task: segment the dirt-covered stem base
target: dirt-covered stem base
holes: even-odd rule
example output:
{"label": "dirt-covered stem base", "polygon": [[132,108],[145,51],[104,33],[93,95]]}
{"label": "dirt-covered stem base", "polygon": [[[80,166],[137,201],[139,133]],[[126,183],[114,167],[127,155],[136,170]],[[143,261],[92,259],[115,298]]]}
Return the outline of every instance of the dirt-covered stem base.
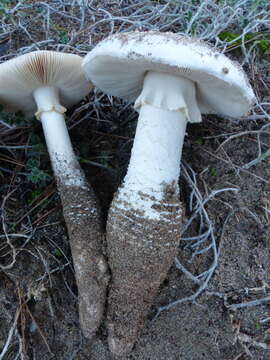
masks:
{"label": "dirt-covered stem base", "polygon": [[102,249],[104,237],[104,232],[102,231],[101,220],[93,189],[86,183],[82,186],[65,186],[58,181],[58,187],[62,202],[64,216],[68,232],[78,290],[79,302],[79,310],[80,322],[83,333],[87,338],[92,338],[97,330],[103,317],[106,298],[106,294],[109,277],[107,262],[103,255]]}
{"label": "dirt-covered stem base", "polygon": [[[175,185],[170,187],[170,191],[165,193],[162,201],[154,202],[153,207],[160,215],[160,219],[151,219],[143,217],[139,211],[123,209],[123,201],[119,199],[119,191],[115,197],[109,215],[107,226],[107,240],[109,263],[112,273],[112,282],[109,297],[107,321],[109,334],[109,345],[111,352],[117,355],[127,354],[132,348],[144,324],[145,318],[151,306],[161,284],[164,280],[177,252],[179,243],[182,217],[182,210],[179,198],[178,187]],[[143,198],[146,194],[140,194]]]}

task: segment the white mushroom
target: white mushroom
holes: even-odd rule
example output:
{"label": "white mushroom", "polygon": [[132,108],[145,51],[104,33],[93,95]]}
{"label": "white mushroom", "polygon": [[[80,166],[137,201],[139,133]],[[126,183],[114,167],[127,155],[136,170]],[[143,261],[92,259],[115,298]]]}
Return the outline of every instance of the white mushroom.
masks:
{"label": "white mushroom", "polygon": [[92,337],[97,329],[102,318],[106,294],[106,288],[108,280],[107,266],[101,250],[103,235],[100,216],[94,192],[86,180],[72,147],[65,122],[64,113],[67,108],[82,100],[92,87],[92,83],[86,80],[81,68],[82,58],[76,55],[46,51],[37,51],[17,57],[0,65],[0,103],[10,110],[21,110],[30,116],[36,113],[37,118],[41,120],[48,149],[53,168],[57,181],[58,190],[61,197],[64,215],[69,235],[78,289],[79,295],[79,310],[81,325],[85,336]]}
{"label": "white mushroom", "polygon": [[132,348],[159,287],[172,263],[180,241],[182,214],[178,183],[182,148],[187,122],[201,122],[201,114],[220,113],[236,117],[245,114],[254,102],[254,94],[240,66],[204,43],[190,38],[170,33],[146,32],[134,32],[114,35],[99,43],[86,57],[83,62],[83,67],[89,79],[98,87],[106,93],[135,102],[135,107],[139,113],[138,123],[127,174],[112,203],[108,217],[107,236],[109,262],[112,272],[112,284],[109,296],[108,323],[109,335],[109,345],[112,352],[119,355],[126,353]]}

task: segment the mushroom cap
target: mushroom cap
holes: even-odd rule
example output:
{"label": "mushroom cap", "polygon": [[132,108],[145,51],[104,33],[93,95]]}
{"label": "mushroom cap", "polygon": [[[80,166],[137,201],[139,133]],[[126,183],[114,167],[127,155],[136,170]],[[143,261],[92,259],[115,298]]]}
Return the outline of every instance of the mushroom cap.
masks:
{"label": "mushroom cap", "polygon": [[58,89],[60,102],[64,107],[69,107],[75,104],[85,97],[91,88],[93,84],[86,79],[81,67],[82,59],[79,55],[62,53],[51,51],[35,51],[17,57],[0,64],[0,103],[8,110],[20,110],[29,115],[33,115],[37,108],[35,101],[32,94],[37,89],[44,86],[51,86]]}
{"label": "mushroom cap", "polygon": [[255,96],[246,76],[239,64],[231,60],[206,43],[189,37],[171,33],[151,32],[132,32],[113,35],[100,42],[83,60],[83,67],[88,78],[98,87],[106,93],[123,98],[129,101],[134,101],[142,91],[144,76],[147,71],[164,72],[187,78],[195,83],[197,102],[201,113],[219,113],[235,117],[246,114],[255,101]]}

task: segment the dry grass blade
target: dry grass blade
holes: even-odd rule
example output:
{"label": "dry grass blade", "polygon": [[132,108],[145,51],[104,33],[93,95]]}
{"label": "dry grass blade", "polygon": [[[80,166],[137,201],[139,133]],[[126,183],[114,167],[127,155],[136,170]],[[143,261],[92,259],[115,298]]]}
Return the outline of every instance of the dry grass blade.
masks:
{"label": "dry grass blade", "polygon": [[4,357],[6,353],[7,352],[10,345],[18,324],[18,320],[20,315],[20,309],[17,309],[12,326],[11,327],[9,330],[8,336],[6,341],[4,345],[0,354],[0,360],[4,360]]}

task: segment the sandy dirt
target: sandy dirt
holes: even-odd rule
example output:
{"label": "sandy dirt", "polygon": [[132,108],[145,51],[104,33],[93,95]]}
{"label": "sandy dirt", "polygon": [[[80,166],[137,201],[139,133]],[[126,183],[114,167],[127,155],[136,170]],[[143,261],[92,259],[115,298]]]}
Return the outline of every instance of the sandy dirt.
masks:
{"label": "sandy dirt", "polygon": [[[198,172],[208,166],[217,168],[217,173],[214,178],[204,173],[201,180],[208,180],[208,187],[219,188],[231,182],[241,190],[237,193],[227,193],[209,203],[208,210],[216,224],[219,242],[222,248],[218,267],[207,291],[193,303],[183,303],[163,312],[153,321],[154,316],[158,307],[192,294],[197,287],[173,266],[161,287],[140,337],[131,354],[122,359],[173,359],[190,360],[211,359],[220,360],[250,359],[263,360],[269,359],[270,349],[269,322],[262,322],[270,316],[269,304],[229,311],[226,304],[236,304],[263,298],[269,291],[270,278],[269,245],[269,220],[267,214],[260,207],[269,191],[269,184],[264,183],[248,174],[238,174],[228,166],[224,166],[217,159],[197,154],[194,163]],[[17,330],[25,337],[26,351],[29,359],[89,359],[94,360],[113,359],[109,352],[107,344],[107,331],[104,321],[95,341],[91,343],[83,337],[79,329],[76,285],[71,265],[65,265],[71,258],[68,240],[61,213],[60,209],[48,220],[48,224],[61,220],[58,224],[42,228],[37,231],[28,247],[18,256],[15,267],[1,275],[1,309],[0,344],[4,343],[15,313],[20,301],[27,300]],[[187,263],[191,252],[180,244],[179,259],[195,274],[202,271],[211,262],[211,257],[200,256],[191,266]],[[241,152],[242,140],[238,139],[231,144],[231,159],[238,161],[242,156],[255,150],[253,143]],[[269,162],[266,161],[257,166],[256,174],[264,178],[269,174]],[[184,152],[184,158],[195,157],[189,151],[191,146],[195,149],[200,146],[188,140]],[[105,210],[116,186],[106,186],[108,196],[103,198],[103,206]],[[19,345],[15,342],[4,359],[12,359]],[[100,171],[95,174],[102,177],[105,185],[109,181],[108,172]],[[100,195],[104,190],[101,183],[94,182],[96,191]],[[56,246],[68,257],[52,255]],[[183,184],[181,197],[184,204],[187,190]],[[191,137],[199,132],[193,125],[189,130]],[[207,150],[211,149],[209,144],[204,145]],[[226,302],[220,295],[226,295]],[[55,198],[56,203],[60,203],[59,198]],[[234,212],[227,204],[234,207]]]}
{"label": "sandy dirt", "polygon": [[[205,197],[215,190],[234,187],[237,191],[223,191],[207,203],[206,209],[214,228],[217,246],[220,251],[218,265],[205,291],[193,302],[184,302],[162,312],[156,317],[158,308],[194,294],[199,287],[173,265],[164,280],[148,314],[146,323],[130,355],[118,358],[125,360],[269,360],[270,356],[270,162],[269,156],[247,169],[241,167],[258,157],[258,131],[269,122],[263,116],[256,120],[226,119],[215,116],[203,116],[203,123],[188,125],[183,152],[183,160],[195,170],[198,188]],[[3,233],[8,232],[17,254],[13,267],[0,271],[0,360],[114,360],[108,349],[105,315],[94,341],[85,339],[79,327],[78,294],[69,239],[55,180],[53,176],[40,124],[35,120],[26,120],[15,114],[8,116],[18,127],[14,129],[0,125],[0,171],[1,213],[0,264],[7,267],[12,261],[12,249]],[[176,5],[165,10],[165,1],[155,1],[156,8],[164,10],[163,17],[153,11],[154,20],[148,25],[143,21],[152,17],[152,13],[143,14],[138,7],[128,8],[129,1],[125,1],[126,10],[122,14],[117,1],[92,1],[87,9],[80,8],[78,0],[75,6],[63,5],[58,1],[47,1],[40,5],[28,0],[21,3],[14,12],[6,14],[1,8],[0,56],[2,61],[22,53],[38,49],[61,50],[84,55],[99,41],[120,27],[122,31],[133,26],[138,29],[142,26],[138,18],[133,17],[131,23],[117,20],[112,23],[110,15],[127,17],[142,15],[143,29],[152,29],[153,23],[162,26],[166,22],[165,31],[182,31],[191,15],[186,7],[186,23],[179,21],[174,23],[171,17]],[[74,149],[87,178],[100,200],[103,225],[104,229],[110,203],[126,172],[136,125],[137,114],[131,106],[98,92],[91,92],[88,98],[67,112],[67,120]],[[270,103],[270,82],[269,51],[263,54],[254,46],[249,67],[245,66],[256,94],[262,103]],[[178,252],[179,261],[195,276],[208,269],[213,260],[211,251],[201,254],[190,264],[191,250],[182,239]],[[189,209],[191,189],[183,175],[180,180],[180,200],[185,211],[184,225],[192,215]],[[31,182],[27,175],[29,159],[34,158],[40,162],[32,168],[44,171],[52,177],[46,182]],[[214,4],[201,11],[205,17],[196,20],[202,29],[220,14]],[[266,152],[270,147],[269,127],[260,136],[261,151]],[[197,218],[183,237],[194,236],[199,232],[199,223]],[[231,28],[222,30],[242,32],[240,17],[235,18]],[[239,47],[227,54],[233,59],[244,59]],[[7,116],[0,110],[0,120],[6,120]],[[74,227],[74,232],[78,234],[84,229]],[[23,148],[5,148],[6,144]],[[259,306],[245,306],[252,301]],[[106,303],[104,316],[109,309]],[[11,1],[9,7],[16,6]],[[39,137],[34,142],[33,135]]]}

